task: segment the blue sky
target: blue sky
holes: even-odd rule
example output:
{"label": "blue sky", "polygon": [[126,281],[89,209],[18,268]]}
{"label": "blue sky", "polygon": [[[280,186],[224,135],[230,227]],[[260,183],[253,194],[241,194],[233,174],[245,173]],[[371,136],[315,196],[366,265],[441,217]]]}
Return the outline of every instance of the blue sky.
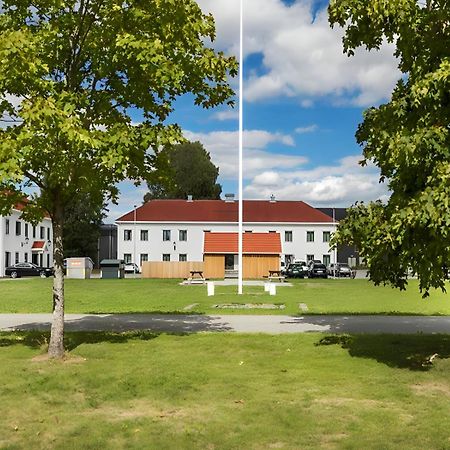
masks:
{"label": "blue sky", "polygon": [[[357,164],[361,157],[361,148],[356,144],[354,135],[365,108],[387,100],[400,74],[393,56],[393,46],[385,45],[377,52],[357,51],[355,57],[349,58],[342,53],[342,30],[329,28],[326,11],[328,2],[323,0],[244,0],[244,199],[264,199],[273,194],[279,199],[302,200],[314,206],[347,206],[358,200],[371,200],[387,197],[386,186],[378,184],[378,173],[375,167],[362,168]],[[223,193],[237,193],[238,120],[236,110],[223,107],[212,110],[203,110],[194,106],[191,98],[187,96],[178,100],[171,121],[179,123],[188,139],[201,141],[220,170],[219,182],[223,185]],[[239,0],[197,0],[204,12],[211,12],[216,19],[217,39],[211,45],[216,49],[238,56],[239,42]],[[142,202],[145,186],[135,187],[129,183],[122,183],[119,205],[110,205],[109,223]],[[237,80],[230,80],[237,91]]]}

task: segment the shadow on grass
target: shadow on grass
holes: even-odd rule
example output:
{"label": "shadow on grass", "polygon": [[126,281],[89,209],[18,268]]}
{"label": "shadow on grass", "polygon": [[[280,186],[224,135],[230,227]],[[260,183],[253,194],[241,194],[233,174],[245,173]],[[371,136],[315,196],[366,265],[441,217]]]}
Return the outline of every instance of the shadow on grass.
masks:
{"label": "shadow on grass", "polygon": [[352,357],[368,358],[373,359],[390,367],[401,368],[417,371],[427,371],[432,367],[434,358],[446,359],[450,357],[450,335],[374,335],[362,334],[360,335],[330,335],[322,338],[315,345],[319,346],[324,345],[338,345],[347,350]]}
{"label": "shadow on grass", "polygon": [[[93,331],[89,332],[73,332],[65,333],[64,344],[66,351],[71,351],[83,344],[111,343],[120,344],[126,343],[131,340],[139,340],[148,341],[157,338],[161,334],[147,331],[137,331],[120,333]],[[34,349],[47,347],[49,342],[50,334],[48,331],[40,331],[35,330],[31,331],[26,331],[4,332],[0,333],[0,347],[7,347],[17,345],[24,345]]]}

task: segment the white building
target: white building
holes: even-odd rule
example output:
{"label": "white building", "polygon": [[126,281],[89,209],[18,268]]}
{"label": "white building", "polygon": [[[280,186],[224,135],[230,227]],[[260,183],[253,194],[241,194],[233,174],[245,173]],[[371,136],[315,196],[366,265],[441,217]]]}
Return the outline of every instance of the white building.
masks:
{"label": "white building", "polygon": [[52,222],[50,218],[45,217],[40,223],[35,226],[24,221],[21,217],[21,206],[19,205],[12,210],[9,216],[0,217],[0,276],[4,276],[5,268],[13,264],[21,262],[31,262],[43,267],[53,267],[53,262],[52,246],[53,238]]}
{"label": "white building", "polygon": [[[119,218],[116,222],[118,226],[118,258],[141,265],[145,261],[203,261],[204,232],[237,232],[238,202],[233,200],[152,200]],[[326,265],[336,260],[336,256],[329,246],[330,237],[337,225],[332,218],[301,201],[270,201],[248,200],[243,203],[244,222],[243,226],[244,232],[270,233],[275,232],[280,233],[282,244],[282,261],[319,259]],[[237,255],[230,255],[225,263],[228,269],[237,269]]]}

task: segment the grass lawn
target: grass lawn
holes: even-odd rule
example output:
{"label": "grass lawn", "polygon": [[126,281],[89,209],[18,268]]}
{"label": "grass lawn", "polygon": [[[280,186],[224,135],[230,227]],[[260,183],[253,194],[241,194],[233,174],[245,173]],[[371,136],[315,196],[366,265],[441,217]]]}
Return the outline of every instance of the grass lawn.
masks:
{"label": "grass lawn", "polygon": [[[207,297],[206,286],[179,286],[177,280],[160,280],[138,279],[110,280],[93,279],[87,280],[78,280],[68,279],[66,283],[66,313],[174,312],[185,312],[184,308],[193,305],[191,312],[214,314],[305,314],[299,308],[300,302],[308,306],[308,313],[317,314],[335,313],[412,314],[450,314],[450,295],[434,290],[429,298],[423,300],[418,290],[416,280],[411,281],[408,290],[403,292],[387,287],[376,287],[368,281],[363,279],[348,280],[293,280],[294,287],[279,287],[275,297],[265,294],[262,287],[244,287],[244,295],[236,296],[237,287],[229,286],[217,286],[215,297]],[[38,313],[51,312],[51,279],[37,279],[0,280],[0,313]],[[237,309],[216,309],[214,304],[247,303],[258,304],[277,303],[285,305],[284,309],[276,310],[254,309],[249,310]]]}
{"label": "grass lawn", "polygon": [[[311,334],[273,336],[207,333],[182,336],[175,335],[86,333],[67,334],[66,344],[71,350],[69,359],[64,362],[31,360],[41,353],[48,335],[37,333],[0,333],[0,395],[2,406],[0,425],[0,449],[272,449],[450,449],[450,336],[374,336],[360,335],[339,337]],[[439,353],[430,366],[424,363],[434,353]]]}

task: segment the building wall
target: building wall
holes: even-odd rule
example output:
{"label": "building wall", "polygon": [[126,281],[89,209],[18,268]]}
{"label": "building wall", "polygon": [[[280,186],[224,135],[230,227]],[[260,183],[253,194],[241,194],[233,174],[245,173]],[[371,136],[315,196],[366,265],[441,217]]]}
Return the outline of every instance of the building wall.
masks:
{"label": "building wall", "polygon": [[[180,255],[186,255],[187,261],[203,261],[203,249],[204,231],[219,232],[237,232],[237,224],[231,223],[166,223],[130,222],[128,223],[118,223],[118,259],[125,259],[126,255],[139,265],[141,260],[140,254],[147,255],[148,261],[163,261],[163,254],[170,255],[170,261],[179,261]],[[244,224],[244,231],[261,232],[274,231],[280,233],[282,245],[282,254],[281,258],[283,261],[290,255],[292,259],[306,260],[308,255],[323,261],[323,255],[328,255],[331,262],[335,262],[335,253],[330,251],[328,242],[323,242],[323,231],[335,232],[335,225],[330,223],[312,224],[280,224],[249,224]],[[187,230],[187,241],[180,241],[179,230]],[[170,230],[170,240],[163,242],[163,230]],[[314,231],[314,242],[307,242],[307,231]],[[147,231],[148,241],[141,241],[141,230]],[[286,241],[285,231],[292,231],[292,242]],[[125,229],[131,231],[131,240],[124,240]]]}
{"label": "building wall", "polygon": [[[40,256],[38,256],[38,264],[47,267],[53,267],[53,236],[52,223],[49,218],[44,218],[36,227],[36,237],[33,239],[33,226],[20,218],[21,212],[14,209],[9,216],[0,217],[0,276],[4,276],[4,271],[6,267],[6,253],[9,252],[10,258],[9,265],[14,264],[18,258],[18,262],[33,261],[33,253],[40,255],[32,250],[33,241],[43,241],[47,242],[45,250],[42,254],[42,262]],[[21,222],[20,235],[16,235],[16,222]],[[44,238],[40,238],[40,227],[44,227]],[[6,221],[9,220],[9,234],[6,234]],[[26,240],[25,227],[26,223],[28,226],[28,241]]]}

